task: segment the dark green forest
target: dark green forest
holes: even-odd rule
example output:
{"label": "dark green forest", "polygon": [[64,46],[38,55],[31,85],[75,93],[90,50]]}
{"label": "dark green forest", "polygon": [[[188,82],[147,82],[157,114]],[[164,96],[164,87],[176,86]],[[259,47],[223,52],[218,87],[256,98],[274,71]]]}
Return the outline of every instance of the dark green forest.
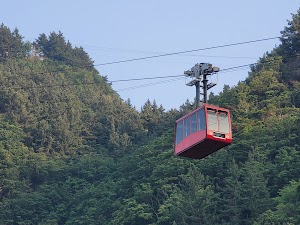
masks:
{"label": "dark green forest", "polygon": [[167,110],[148,100],[139,111],[131,105],[130,100],[124,101],[113,89],[106,76],[102,76],[93,66],[93,61],[82,47],[75,47],[64,37],[62,32],[52,32],[48,35],[42,34],[33,42],[26,42],[17,29],[12,30],[2,23],[0,29],[0,224],[7,225],[99,225],[217,225],[300,225],[300,14],[300,10],[292,18],[282,32],[281,44],[265,54],[252,66],[248,78],[233,87],[225,86],[220,94],[210,94],[208,103],[230,109],[232,114],[233,144],[201,160],[193,160],[173,156],[174,121],[194,108],[188,100],[178,109]]}

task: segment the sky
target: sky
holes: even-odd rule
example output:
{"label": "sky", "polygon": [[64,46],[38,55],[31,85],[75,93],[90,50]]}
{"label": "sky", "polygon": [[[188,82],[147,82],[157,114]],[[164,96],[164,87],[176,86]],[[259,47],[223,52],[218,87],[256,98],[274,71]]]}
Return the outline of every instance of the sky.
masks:
{"label": "sky", "polygon": [[[1,7],[0,22],[12,29],[18,28],[25,41],[34,41],[40,34],[61,31],[73,46],[83,47],[93,60],[95,65],[112,62],[156,55],[218,46],[280,36],[280,33],[292,18],[291,13],[295,14],[300,6],[300,0],[253,0],[249,1],[231,0],[224,1],[220,0],[201,1],[197,0],[180,1],[176,0],[157,0],[147,1],[135,0],[119,1],[87,0],[83,1],[59,0],[44,1],[32,0],[20,1],[14,0],[6,1],[2,0]],[[99,66],[96,67],[100,74],[108,77],[109,81],[127,79],[183,75],[184,71],[191,69],[197,63],[209,63],[225,71],[211,77],[210,81],[218,84],[211,91],[217,94],[222,90],[225,84],[232,87],[247,77],[249,71],[248,67],[234,71],[225,70],[229,68],[254,63],[267,52],[280,44],[278,39],[267,41],[189,53],[151,59]],[[179,79],[172,78],[125,82],[113,82],[111,87],[125,100],[130,99],[131,103],[139,110],[148,99],[155,100],[158,105],[162,105],[165,109],[178,108],[188,99],[192,102],[195,97],[195,88],[184,85],[189,81],[183,77]]]}

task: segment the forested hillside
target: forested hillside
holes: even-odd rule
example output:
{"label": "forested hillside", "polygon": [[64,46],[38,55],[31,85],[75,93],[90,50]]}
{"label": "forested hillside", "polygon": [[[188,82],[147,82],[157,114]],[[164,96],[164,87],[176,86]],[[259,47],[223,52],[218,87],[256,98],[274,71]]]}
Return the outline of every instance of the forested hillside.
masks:
{"label": "forested hillside", "polygon": [[234,137],[233,144],[201,160],[191,160],[173,156],[173,122],[193,108],[187,101],[180,109],[167,111],[153,102],[147,101],[140,111],[131,106],[130,101],[123,101],[113,89],[108,82],[93,66],[93,62],[83,48],[74,47],[60,32],[40,35],[34,43],[24,42],[17,29],[13,30],[2,24],[0,28],[0,154],[0,224],[11,225],[81,224],[130,225],[154,224],[187,225],[229,225],[300,224],[300,57],[300,10],[283,31],[280,45],[260,58],[249,74],[247,79],[233,87],[226,86],[218,95],[210,94],[210,103],[231,109]]}

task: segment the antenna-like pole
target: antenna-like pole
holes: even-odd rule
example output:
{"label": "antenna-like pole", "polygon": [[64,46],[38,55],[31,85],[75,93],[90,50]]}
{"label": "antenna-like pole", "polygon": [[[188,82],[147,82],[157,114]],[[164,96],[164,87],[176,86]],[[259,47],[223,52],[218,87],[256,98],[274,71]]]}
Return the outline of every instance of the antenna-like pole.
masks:
{"label": "antenna-like pole", "polygon": [[195,84],[196,88],[196,101],[195,99],[196,103],[195,101],[196,105],[196,108],[198,108],[200,104],[200,81],[199,81]]}
{"label": "antenna-like pole", "polygon": [[203,74],[203,81],[202,79],[203,87],[203,102],[206,103],[207,103],[207,93],[208,87],[207,82],[208,84],[207,75],[205,74]]}

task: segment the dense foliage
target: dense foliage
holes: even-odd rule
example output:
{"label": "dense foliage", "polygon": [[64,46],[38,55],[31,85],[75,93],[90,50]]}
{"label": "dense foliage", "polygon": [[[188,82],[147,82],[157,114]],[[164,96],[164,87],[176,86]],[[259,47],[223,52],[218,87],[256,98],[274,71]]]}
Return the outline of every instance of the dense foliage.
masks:
{"label": "dense foliage", "polygon": [[2,24],[0,28],[0,143],[0,224],[13,225],[95,224],[116,225],[168,224],[179,225],[218,224],[227,225],[300,224],[300,71],[299,66],[300,10],[282,33],[282,44],[262,57],[252,68],[248,78],[234,87],[225,86],[221,94],[210,96],[210,103],[228,108],[232,111],[234,141],[232,145],[202,160],[190,160],[173,156],[173,122],[192,108],[188,101],[178,110],[165,111],[163,107],[149,101],[138,111],[130,105],[130,101],[123,101],[100,74],[92,66],[92,61],[82,48],[74,48],[60,33],[43,34],[33,43],[24,43],[17,30],[12,32]]}

